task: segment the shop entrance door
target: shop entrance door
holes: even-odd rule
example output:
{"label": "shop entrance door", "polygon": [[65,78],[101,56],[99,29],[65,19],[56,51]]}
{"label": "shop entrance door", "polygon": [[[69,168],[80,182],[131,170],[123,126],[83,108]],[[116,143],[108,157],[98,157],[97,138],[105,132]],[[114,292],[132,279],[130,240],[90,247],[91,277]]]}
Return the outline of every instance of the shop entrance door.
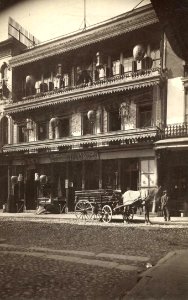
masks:
{"label": "shop entrance door", "polygon": [[122,193],[130,189],[131,190],[138,190],[139,175],[138,164],[138,159],[122,159],[121,166],[121,189]]}
{"label": "shop entrance door", "polygon": [[36,193],[35,178],[35,173],[36,171],[32,169],[27,171],[27,177],[25,185],[25,191],[26,209],[29,210],[35,210],[37,205]]}

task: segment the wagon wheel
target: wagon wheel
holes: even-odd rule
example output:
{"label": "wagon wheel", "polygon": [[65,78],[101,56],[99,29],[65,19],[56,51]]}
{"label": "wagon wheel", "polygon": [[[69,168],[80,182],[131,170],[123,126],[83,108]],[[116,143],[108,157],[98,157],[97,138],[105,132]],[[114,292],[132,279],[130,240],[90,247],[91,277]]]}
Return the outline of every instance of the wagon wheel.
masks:
{"label": "wagon wheel", "polygon": [[112,210],[110,206],[109,205],[105,205],[102,209],[102,218],[103,222],[107,222],[109,223],[112,219]]}
{"label": "wagon wheel", "polygon": [[78,219],[87,220],[87,219],[91,219],[91,218],[93,214],[93,207],[89,201],[83,200],[79,200],[76,205],[75,208],[75,214]]}

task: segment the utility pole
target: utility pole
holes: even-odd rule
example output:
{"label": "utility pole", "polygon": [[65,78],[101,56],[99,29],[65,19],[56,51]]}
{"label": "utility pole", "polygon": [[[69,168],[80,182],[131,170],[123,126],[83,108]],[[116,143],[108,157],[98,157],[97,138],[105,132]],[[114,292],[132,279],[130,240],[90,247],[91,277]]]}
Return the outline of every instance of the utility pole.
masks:
{"label": "utility pole", "polygon": [[86,30],[86,0],[84,0],[84,30]]}

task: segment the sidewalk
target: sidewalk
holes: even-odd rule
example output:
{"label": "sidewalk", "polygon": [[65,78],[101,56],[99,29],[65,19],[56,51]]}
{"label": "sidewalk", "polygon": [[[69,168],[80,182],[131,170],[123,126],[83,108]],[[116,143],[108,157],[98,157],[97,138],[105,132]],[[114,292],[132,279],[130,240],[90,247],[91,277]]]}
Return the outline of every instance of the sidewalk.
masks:
{"label": "sidewalk", "polygon": [[137,300],[141,299],[146,300],[183,300],[188,299],[188,250],[177,250],[179,251],[171,252],[168,254],[157,263],[157,265],[149,269],[143,273],[140,280],[136,285],[122,300]]}
{"label": "sidewalk", "polygon": [[[2,210],[0,210],[0,219],[23,220],[23,219],[28,221],[33,220],[37,221],[48,220],[52,220],[58,222],[62,221],[71,220],[76,221],[77,219],[74,212],[58,214],[49,214],[51,213],[37,215],[34,211],[30,211],[19,213],[12,213],[2,212]],[[151,215],[150,218],[152,224],[151,226],[159,225],[163,226],[171,226],[175,227],[182,226],[187,226],[188,228],[188,217],[172,217],[170,222],[165,222],[163,218],[164,217],[159,217]],[[135,215],[133,221],[126,225],[130,226],[143,225],[148,227],[149,226],[144,224],[144,215]],[[111,223],[107,223],[112,224],[116,222],[121,223],[123,224],[123,220],[121,215],[113,215]],[[80,219],[79,221],[85,223],[83,222],[85,221]],[[98,221],[97,221],[97,223],[102,223]]]}

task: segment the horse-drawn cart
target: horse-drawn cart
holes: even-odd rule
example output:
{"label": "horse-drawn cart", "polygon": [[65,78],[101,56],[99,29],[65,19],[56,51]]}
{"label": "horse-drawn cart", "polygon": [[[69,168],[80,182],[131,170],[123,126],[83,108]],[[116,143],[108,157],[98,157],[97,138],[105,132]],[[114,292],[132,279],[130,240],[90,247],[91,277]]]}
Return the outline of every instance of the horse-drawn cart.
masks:
{"label": "horse-drawn cart", "polygon": [[151,201],[153,201],[159,190],[158,188],[154,188],[147,191],[143,197],[141,191],[134,191],[130,190],[121,195],[121,191],[113,190],[91,190],[75,191],[75,211],[76,217],[83,220],[98,219],[104,222],[110,222],[113,215],[122,215],[124,221],[129,222],[133,217],[137,210],[145,206],[145,219],[148,224],[149,220],[149,212],[148,208]]}

